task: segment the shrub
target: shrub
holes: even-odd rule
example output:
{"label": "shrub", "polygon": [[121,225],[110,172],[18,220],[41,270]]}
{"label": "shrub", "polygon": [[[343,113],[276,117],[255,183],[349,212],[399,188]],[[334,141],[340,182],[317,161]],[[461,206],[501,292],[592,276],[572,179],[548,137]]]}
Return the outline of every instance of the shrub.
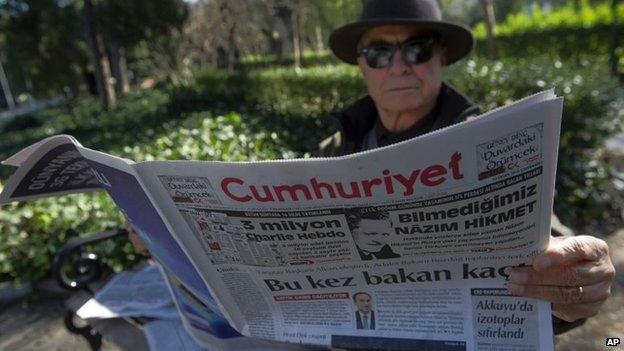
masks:
{"label": "shrub", "polygon": [[[591,4],[588,0],[582,0],[578,8],[573,2],[569,2],[550,11],[543,11],[539,4],[535,3],[532,7],[530,12],[522,12],[508,15],[506,19],[495,26],[495,34],[499,36],[513,36],[529,32],[541,32],[550,30],[563,28],[576,29],[586,29],[601,26],[611,25],[615,21],[624,22],[624,4],[618,4],[614,12],[611,7],[611,1],[603,1],[595,5]],[[474,34],[477,39],[486,39],[486,25],[482,22],[477,24],[473,30]]]}
{"label": "shrub", "polygon": [[[115,108],[107,110],[97,98],[84,98],[79,100],[66,102],[56,107],[44,110],[31,117],[34,121],[27,126],[18,130],[10,132],[10,138],[0,138],[0,158],[4,159],[23,148],[47,136],[59,134],[71,134],[86,146],[108,151],[114,150],[118,145],[131,145],[148,142],[163,123],[177,117],[167,113],[169,98],[165,91],[154,90],[135,90],[123,97]],[[3,133],[9,132],[4,128],[0,128]],[[138,130],[142,133],[133,133]]]}
{"label": "shrub", "polygon": [[[496,24],[495,29],[497,50],[500,57],[528,57],[547,54],[565,57],[609,55],[611,45],[617,47],[621,57],[624,49],[624,36],[620,34],[624,29],[624,3],[620,3],[615,11],[611,11],[611,1],[603,1],[595,5],[586,0],[582,0],[578,9],[572,1],[564,5],[547,12],[542,10],[539,5],[535,4],[530,12],[522,12],[510,15],[502,22]],[[485,23],[478,23],[473,31],[478,42],[477,47],[477,53],[485,56],[487,47]],[[612,44],[611,39],[616,39]]]}
{"label": "shrub", "polygon": [[[241,58],[237,63],[238,69],[247,70],[260,69],[281,66],[294,66],[294,59],[292,55],[287,55],[280,60],[274,55],[258,56],[260,55],[249,55]],[[324,51],[319,53],[314,51],[305,51],[301,58],[301,63],[302,67],[311,67],[329,65],[334,65],[341,62],[329,51]]]}
{"label": "shrub", "polygon": [[262,124],[278,133],[295,152],[302,153],[316,149],[319,141],[337,127],[331,115],[332,111],[343,108],[365,94],[365,86],[356,68],[344,65],[315,67],[298,70],[291,68],[277,68],[230,74],[223,71],[207,70],[196,75],[196,83],[187,87],[171,89],[171,109],[176,113],[208,109],[220,113],[226,113],[232,110],[256,117],[258,124]]}
{"label": "shrub", "polygon": [[[27,203],[16,203],[4,206],[0,212],[0,281],[10,280],[23,281],[36,281],[49,275],[54,254],[71,237],[118,227],[122,222],[119,214],[111,200],[104,194],[80,194],[56,198],[42,199]],[[137,259],[128,245],[115,245],[109,243],[97,248],[102,257],[106,257],[111,268],[119,270]]]}
{"label": "shrub", "polygon": [[151,143],[144,145],[131,147],[127,146],[123,148],[122,156],[137,161],[161,160],[165,159],[172,160],[190,159],[195,160],[244,161],[270,160],[275,159],[292,158],[296,156],[280,139],[277,133],[257,124],[253,119],[246,120],[240,114],[232,113],[222,116],[213,117],[207,112],[197,112],[190,115],[180,122],[169,122],[164,125],[164,129],[171,131],[158,137]]}

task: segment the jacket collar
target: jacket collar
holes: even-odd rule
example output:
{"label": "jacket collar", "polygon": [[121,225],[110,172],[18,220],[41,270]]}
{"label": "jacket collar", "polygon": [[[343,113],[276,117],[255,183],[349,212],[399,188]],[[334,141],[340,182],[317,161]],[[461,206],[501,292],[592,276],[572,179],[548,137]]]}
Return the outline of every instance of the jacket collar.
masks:
{"label": "jacket collar", "polygon": [[[372,129],[378,117],[378,113],[375,104],[369,94],[356,102],[337,116],[342,129],[342,132],[347,153],[358,152],[368,131]],[[440,129],[462,121],[470,114],[476,114],[479,110],[477,106],[464,95],[449,85],[443,82],[435,110],[437,114],[430,131]]]}

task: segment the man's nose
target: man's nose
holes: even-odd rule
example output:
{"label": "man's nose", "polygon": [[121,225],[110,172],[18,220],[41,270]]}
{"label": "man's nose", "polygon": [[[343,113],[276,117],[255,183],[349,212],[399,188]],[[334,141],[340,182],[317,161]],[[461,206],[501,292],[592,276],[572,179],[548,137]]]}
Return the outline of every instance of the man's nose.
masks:
{"label": "man's nose", "polygon": [[410,65],[404,61],[402,50],[398,49],[394,54],[391,61],[390,66],[390,72],[394,74],[402,74],[406,72],[410,69]]}

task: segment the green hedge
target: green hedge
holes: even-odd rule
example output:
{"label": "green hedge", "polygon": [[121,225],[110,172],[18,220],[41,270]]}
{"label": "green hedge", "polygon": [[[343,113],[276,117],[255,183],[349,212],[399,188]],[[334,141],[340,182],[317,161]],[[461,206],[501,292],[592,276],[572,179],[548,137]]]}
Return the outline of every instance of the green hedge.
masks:
{"label": "green hedge", "polygon": [[298,70],[290,68],[276,68],[231,74],[221,71],[205,71],[196,75],[196,84],[186,87],[171,90],[171,109],[177,113],[208,109],[222,113],[232,110],[256,117],[259,123],[277,132],[291,148],[299,153],[314,150],[322,137],[327,135],[337,127],[330,115],[334,110],[342,108],[363,95],[366,90],[356,68],[344,65],[321,66]]}
{"label": "green hedge", "polygon": [[[524,57],[541,56],[545,54],[562,57],[583,57],[596,58],[600,56],[609,57],[613,27],[606,25],[598,25],[590,28],[557,28],[541,31],[531,31],[507,36],[501,35],[496,37],[496,45],[498,57]],[[615,27],[618,32],[615,43],[616,53],[620,60],[624,59],[624,23]],[[478,39],[475,51],[476,55],[485,57],[487,53],[487,42],[483,39]],[[624,67],[624,62],[619,64]]]}
{"label": "green hedge", "polygon": [[[501,22],[496,24],[494,33],[498,36],[514,36],[529,32],[540,32],[564,28],[581,30],[598,26],[608,26],[615,22],[624,22],[624,3],[618,4],[614,12],[612,9],[612,0],[602,1],[594,6],[589,0],[581,0],[577,8],[572,0],[561,6],[557,7],[549,11],[543,10],[538,3],[534,4],[530,12],[521,12],[509,15]],[[486,25],[482,22],[476,25],[473,30],[474,34],[477,39],[486,39]]]}
{"label": "green hedge", "polygon": [[[0,214],[0,281],[12,280],[19,281],[36,281],[49,275],[54,254],[67,240],[80,234],[92,233],[117,227],[122,223],[119,213],[110,199],[105,194],[80,194],[51,199],[43,199],[24,204],[16,204],[4,205]],[[120,241],[97,246],[97,251],[109,266],[117,271],[137,260],[130,245]]]}
{"label": "green hedge", "polygon": [[[281,60],[276,57],[278,56],[272,55],[251,55],[240,58],[237,63],[236,67],[240,70],[245,70],[262,69],[280,66],[293,66],[295,61],[293,55],[285,55]],[[300,62],[302,67],[306,68],[318,66],[331,65],[339,64],[341,61],[337,58],[328,50],[322,52],[306,51],[301,58]]]}
{"label": "green hedge", "polygon": [[[137,160],[168,159],[206,159],[229,160],[264,159],[301,156],[337,127],[330,114],[361,96],[366,91],[356,67],[340,65],[308,68],[298,71],[287,69],[253,70],[243,74],[230,74],[220,71],[199,72],[193,85],[178,88],[166,87],[156,90],[136,91],[122,98],[117,108],[107,111],[94,99],[80,100],[31,116],[28,123],[4,125],[0,132],[11,135],[10,140],[0,139],[0,157],[6,157],[21,147],[48,135],[63,133],[75,135],[84,145]],[[593,153],[609,134],[621,130],[624,110],[624,94],[604,65],[593,62],[564,62],[543,58],[495,61],[481,59],[464,61],[446,69],[446,78],[487,110],[552,86],[565,98],[564,116],[557,184],[556,210],[565,222],[578,225],[618,218],[617,210],[624,207],[624,199],[605,195],[611,186],[609,165],[593,159]],[[51,256],[69,237],[121,225],[121,219],[113,204],[102,193],[43,200],[4,207],[0,213],[0,280],[15,279],[36,280],[49,273]],[[101,247],[113,268],[120,269],[136,259],[129,246],[117,243]]]}
{"label": "green hedge", "polygon": [[[0,158],[4,159],[22,148],[47,136],[58,134],[72,134],[86,146],[106,150],[117,150],[120,145],[137,144],[149,142],[160,125],[167,121],[178,117],[168,113],[169,97],[166,92],[155,90],[136,90],[124,96],[116,107],[107,111],[97,98],[85,98],[75,101],[69,101],[57,107],[47,109],[25,118],[30,122],[27,126],[16,123],[3,126],[0,130],[5,133],[10,129],[11,138],[0,138]],[[132,133],[139,130],[141,133]]]}
{"label": "green hedge", "polygon": [[[550,11],[543,11],[538,4],[534,5],[530,13],[524,12],[509,15],[504,21],[496,24],[495,29],[497,51],[500,57],[530,57],[547,53],[554,56],[566,57],[608,55],[611,45],[615,46],[620,57],[624,57],[624,3],[620,3],[615,11],[611,11],[611,1],[603,1],[595,6],[586,0],[582,0],[577,9],[572,1]],[[483,56],[487,55],[486,28],[484,23],[479,23],[474,27],[473,32],[477,40],[476,53]],[[616,42],[611,43],[614,37]]]}

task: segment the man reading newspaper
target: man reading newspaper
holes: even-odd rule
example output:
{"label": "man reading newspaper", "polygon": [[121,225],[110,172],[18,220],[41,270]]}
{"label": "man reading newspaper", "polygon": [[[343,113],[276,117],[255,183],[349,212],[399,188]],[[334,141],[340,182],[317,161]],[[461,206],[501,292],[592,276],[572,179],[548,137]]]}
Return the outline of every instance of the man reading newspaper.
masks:
{"label": "man reading newspaper", "polygon": [[[335,30],[330,37],[330,46],[336,56],[345,62],[358,65],[370,93],[336,116],[340,124],[340,130],[320,144],[318,155],[325,157],[340,156],[384,146],[413,138],[463,121],[479,113],[479,108],[465,96],[441,80],[444,67],[464,58],[472,50],[474,41],[471,32],[465,26],[443,21],[440,9],[435,0],[402,0],[398,1],[364,0],[360,19]],[[614,273],[606,242],[591,236],[572,236],[553,214],[553,235],[548,249],[535,258],[532,266],[515,268],[510,271],[508,290],[515,295],[551,301],[555,318],[555,331],[565,330],[570,327],[568,323],[594,315],[609,295]],[[371,242],[382,243],[371,236],[364,235],[358,226],[362,219],[356,216],[349,221],[359,253],[363,260],[399,257],[386,243],[373,249]],[[383,234],[375,232],[377,237],[382,238]]]}
{"label": "man reading newspaper", "polygon": [[[442,21],[441,12],[435,0],[399,0],[395,1],[365,0],[360,19],[335,30],[330,37],[330,46],[336,56],[345,62],[358,65],[370,94],[337,115],[341,130],[321,143],[319,155],[324,156],[338,156],[388,145],[418,136],[465,120],[478,112],[478,107],[466,97],[442,81],[442,69],[466,56],[472,49],[474,40],[469,29],[461,25]],[[555,317],[569,322],[595,315],[609,294],[614,272],[606,243],[591,235],[562,238],[553,237],[547,250],[535,258],[533,266],[513,269],[510,274],[508,288],[512,294],[551,301]],[[555,217],[553,223],[560,223]]]}
{"label": "man reading newspaper", "polygon": [[269,340],[345,348],[401,350],[552,350],[551,312],[569,322],[595,314],[608,296],[614,271],[605,242],[589,236],[550,240],[549,235],[563,100],[550,89],[463,123],[457,123],[478,111],[468,99],[441,81],[441,69],[470,53],[474,40],[466,27],[442,21],[438,5],[434,0],[365,1],[361,20],[335,30],[329,42],[337,57],[360,66],[370,94],[338,116],[343,129],[322,144],[321,155],[338,157],[239,163],[184,161],[154,161],[138,163],[86,148],[69,136],[53,136],[23,150],[3,163],[19,167],[0,194],[0,203],[86,191],[105,189],[134,226],[150,251],[184,292],[177,306],[188,331],[202,345],[209,348],[244,335]]}

